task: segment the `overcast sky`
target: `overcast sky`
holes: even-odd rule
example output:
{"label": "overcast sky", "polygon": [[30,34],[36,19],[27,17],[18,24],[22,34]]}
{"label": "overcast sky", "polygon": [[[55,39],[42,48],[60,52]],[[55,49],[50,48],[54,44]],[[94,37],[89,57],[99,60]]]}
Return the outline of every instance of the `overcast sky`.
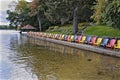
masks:
{"label": "overcast sky", "polygon": [[[13,1],[19,1],[17,0],[0,0],[0,25],[7,24],[8,24],[8,21],[6,19],[7,13],[6,15],[6,10],[10,9],[8,7],[8,5]],[[25,0],[29,2],[33,0]]]}

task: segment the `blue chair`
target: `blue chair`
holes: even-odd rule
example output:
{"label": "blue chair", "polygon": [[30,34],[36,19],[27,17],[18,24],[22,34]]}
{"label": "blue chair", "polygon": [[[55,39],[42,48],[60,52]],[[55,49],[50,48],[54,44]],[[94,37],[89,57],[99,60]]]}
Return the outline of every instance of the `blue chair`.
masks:
{"label": "blue chair", "polygon": [[74,37],[72,41],[72,42],[76,42],[74,41],[79,37],[76,35],[74,35]]}
{"label": "blue chair", "polygon": [[103,38],[102,43],[101,41],[100,47],[105,47],[107,44],[109,40],[108,38]]}
{"label": "blue chair", "polygon": [[64,37],[64,41],[67,41],[68,35],[65,35]]}
{"label": "blue chair", "polygon": [[88,44],[91,40],[92,37],[91,36],[87,36],[85,41],[83,42],[86,44]]}

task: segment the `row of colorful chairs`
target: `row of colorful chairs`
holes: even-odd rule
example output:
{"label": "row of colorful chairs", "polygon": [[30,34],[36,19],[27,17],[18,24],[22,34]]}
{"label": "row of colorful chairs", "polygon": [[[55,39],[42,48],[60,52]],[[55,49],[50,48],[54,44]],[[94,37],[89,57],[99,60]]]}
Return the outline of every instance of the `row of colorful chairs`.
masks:
{"label": "row of colorful chairs", "polygon": [[71,42],[75,42],[78,43],[91,45],[96,46],[100,46],[101,47],[115,49],[113,48],[117,49],[120,49],[120,38],[116,38],[102,37],[95,36],[81,35],[72,35],[58,34],[47,33],[41,32],[30,32],[27,34],[34,36],[42,37],[54,39],[67,41]]}

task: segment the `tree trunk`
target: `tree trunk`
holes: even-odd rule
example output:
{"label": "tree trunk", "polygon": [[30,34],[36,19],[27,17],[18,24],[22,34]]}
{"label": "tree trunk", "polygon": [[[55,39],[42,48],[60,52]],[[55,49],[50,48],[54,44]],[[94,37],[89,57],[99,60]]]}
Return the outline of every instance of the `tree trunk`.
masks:
{"label": "tree trunk", "polygon": [[77,16],[78,12],[78,8],[77,6],[74,10],[73,15],[73,34],[76,34],[78,31],[78,17]]}
{"label": "tree trunk", "polygon": [[39,13],[38,12],[37,17],[39,25],[39,31],[43,30],[41,28],[41,21],[39,17]]}

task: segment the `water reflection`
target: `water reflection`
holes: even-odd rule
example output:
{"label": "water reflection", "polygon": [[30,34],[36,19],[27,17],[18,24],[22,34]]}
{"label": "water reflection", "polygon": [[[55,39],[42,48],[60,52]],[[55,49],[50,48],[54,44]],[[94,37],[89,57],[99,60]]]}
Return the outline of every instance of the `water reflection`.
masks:
{"label": "water reflection", "polygon": [[[18,52],[22,51],[21,54],[17,55],[16,55],[18,60],[20,57],[20,61],[24,60],[22,64],[25,63],[28,65],[25,67],[26,71],[31,72],[29,73],[36,74],[38,78],[38,79],[43,80],[81,80],[79,79],[88,80],[118,80],[120,77],[120,67],[117,67],[115,66],[117,65],[119,66],[120,62],[118,58],[113,58],[106,56],[102,57],[104,56],[100,55],[87,51],[80,52],[79,57],[78,55],[74,55],[66,54],[56,53],[52,51],[50,51],[36,45],[32,45],[32,44],[27,43],[22,46],[20,46],[20,51]],[[21,63],[17,62],[19,60],[15,61],[20,64]]]}
{"label": "water reflection", "polygon": [[30,38],[16,34],[11,35],[7,34],[6,37],[8,38],[4,39],[3,40],[4,37],[3,34],[1,40],[2,38],[1,46],[3,47],[1,51],[0,49],[0,53],[2,56],[1,62],[2,66],[0,65],[0,70],[2,70],[1,74],[0,75],[2,75],[1,77],[6,80],[10,79],[11,80],[119,80],[120,78],[120,59],[118,58],[114,58],[107,56],[99,55],[95,53],[87,51],[83,51],[83,50],[78,51],[76,50],[77,55],[63,54],[49,50],[48,51],[48,47],[40,46],[37,45],[31,42]]}
{"label": "water reflection", "polygon": [[26,71],[22,66],[25,66],[25,64],[15,64],[13,60],[12,62],[10,57],[14,55],[15,54],[19,54],[19,52],[17,52],[17,49],[19,45],[23,44],[21,40],[20,41],[20,36],[18,32],[16,31],[11,30],[9,31],[1,30],[0,33],[0,80],[38,80],[37,78],[33,78],[32,75],[27,72]]}

